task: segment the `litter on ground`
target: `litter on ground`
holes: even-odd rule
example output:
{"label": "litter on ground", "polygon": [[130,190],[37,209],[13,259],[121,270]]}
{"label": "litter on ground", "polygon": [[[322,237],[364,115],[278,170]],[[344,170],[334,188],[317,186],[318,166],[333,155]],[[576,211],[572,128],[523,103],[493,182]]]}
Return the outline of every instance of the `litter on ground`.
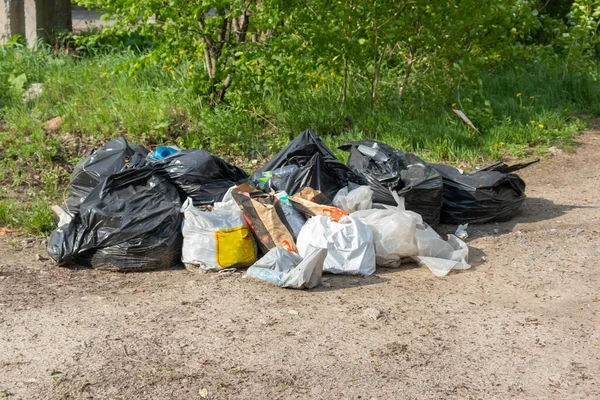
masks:
{"label": "litter on ground", "polygon": [[[383,143],[366,140],[344,144],[339,148],[350,153],[347,165],[338,159],[310,128],[300,135],[261,168],[251,175],[203,149],[183,150],[175,146],[158,146],[153,152],[123,139],[113,139],[86,157],[74,168],[67,198],[61,207],[53,206],[58,226],[49,239],[48,253],[58,265],[76,264],[99,269],[131,271],[171,268],[179,264],[207,271],[227,271],[231,268],[248,268],[244,277],[262,280],[285,288],[310,289],[320,285],[322,273],[372,275],[381,267],[398,267],[407,262],[416,262],[441,278],[453,270],[468,269],[467,225],[510,218],[517,212],[525,197],[525,182],[513,172],[533,164],[526,163],[509,166],[499,162],[468,174],[447,165],[429,164],[413,154],[402,152]],[[432,228],[441,221],[460,226],[445,240]]]}

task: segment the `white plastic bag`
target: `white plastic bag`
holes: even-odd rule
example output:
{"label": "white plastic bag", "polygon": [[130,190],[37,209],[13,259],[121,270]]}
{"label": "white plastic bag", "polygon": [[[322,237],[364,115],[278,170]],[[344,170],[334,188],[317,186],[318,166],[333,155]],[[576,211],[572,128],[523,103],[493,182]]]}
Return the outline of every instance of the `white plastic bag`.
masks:
{"label": "white plastic bag", "polygon": [[310,247],[307,251],[307,255],[304,259],[300,256],[281,247],[274,247],[265,255],[249,268],[243,278],[253,278],[271,282],[281,287],[300,289],[307,288],[313,288],[320,284],[323,271],[323,266],[327,253],[327,249]]}
{"label": "white plastic bag", "polygon": [[376,264],[373,236],[370,228],[359,220],[350,216],[343,216],[338,223],[326,216],[314,216],[308,220],[301,230],[296,244],[300,255],[304,257],[307,256],[311,247],[320,248],[326,248],[328,252],[324,265],[324,272],[339,274],[357,274],[370,275],[375,272]]}
{"label": "white plastic bag", "polygon": [[349,191],[348,185],[338,191],[333,200],[333,205],[349,213],[362,210],[372,209],[372,204],[373,190],[368,186],[360,186],[353,190]]}
{"label": "white plastic bag", "polygon": [[448,241],[444,241],[431,227],[425,225],[416,230],[416,235],[418,250],[418,256],[413,258],[422,266],[428,267],[434,275],[441,277],[445,276],[453,269],[469,269],[468,258],[468,245],[454,235],[448,235]]}
{"label": "white plastic bag", "polygon": [[186,266],[194,265],[206,270],[218,270],[234,266],[248,266],[256,261],[256,251],[254,242],[248,226],[236,202],[216,203],[214,211],[201,211],[194,207],[192,201],[189,197],[184,203],[181,210],[184,214],[184,219],[182,229],[183,238],[182,261]]}
{"label": "white plastic bag", "polygon": [[358,219],[368,226],[372,231],[375,247],[377,265],[387,267],[396,267],[400,266],[402,258],[417,256],[418,252],[416,236],[417,224],[416,218],[412,214],[397,208],[390,207],[385,209],[375,209],[358,211],[351,214],[351,216]]}

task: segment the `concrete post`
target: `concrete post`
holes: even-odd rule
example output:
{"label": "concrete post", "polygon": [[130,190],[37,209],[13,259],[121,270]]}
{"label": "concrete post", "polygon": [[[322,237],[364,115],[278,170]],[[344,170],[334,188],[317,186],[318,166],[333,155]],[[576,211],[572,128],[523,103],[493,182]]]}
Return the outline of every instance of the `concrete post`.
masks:
{"label": "concrete post", "polygon": [[71,4],[70,0],[24,0],[25,30],[25,37],[29,46],[33,46],[39,39],[44,40],[48,39],[54,30],[62,29],[71,31],[72,25]]}
{"label": "concrete post", "polygon": [[0,0],[0,44],[5,42],[11,35],[19,34],[25,37],[29,46],[33,46],[39,39],[44,40],[48,39],[54,30],[60,29],[71,30],[72,26],[71,5],[70,0]]}
{"label": "concrete post", "polygon": [[23,0],[0,0],[0,44],[5,43],[7,39],[16,34],[24,35],[24,7]]}

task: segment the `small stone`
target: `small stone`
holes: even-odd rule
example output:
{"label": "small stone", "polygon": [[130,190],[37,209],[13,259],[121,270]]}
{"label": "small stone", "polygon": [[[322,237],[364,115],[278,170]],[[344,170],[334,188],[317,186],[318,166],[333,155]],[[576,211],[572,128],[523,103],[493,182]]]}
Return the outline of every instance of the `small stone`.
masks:
{"label": "small stone", "polygon": [[580,234],[585,231],[583,230],[585,229],[580,228],[576,228],[575,232],[577,233],[575,234]]}
{"label": "small stone", "polygon": [[35,242],[35,238],[31,237],[29,237],[23,240],[23,242],[27,244],[29,244]]}
{"label": "small stone", "polygon": [[497,228],[493,229],[494,234],[498,234],[499,233],[499,229],[495,229]]}
{"label": "small stone", "polygon": [[348,308],[344,307],[335,307],[331,310],[338,312],[342,312],[347,313],[350,311]]}
{"label": "small stone", "polygon": [[208,396],[208,390],[206,388],[202,388],[201,390],[200,388],[199,394],[201,398],[207,398]]}
{"label": "small stone", "polygon": [[254,165],[256,165],[258,162],[258,160],[254,159],[252,161],[251,159],[251,164]]}
{"label": "small stone", "polygon": [[547,151],[554,155],[560,154],[563,153],[563,150],[560,149],[555,146],[549,147]]}
{"label": "small stone", "polygon": [[550,229],[549,232],[551,233],[555,233],[558,231],[555,229]]}
{"label": "small stone", "polygon": [[296,310],[290,309],[289,311],[288,309],[288,314],[295,315],[299,315],[299,312]]}
{"label": "small stone", "polygon": [[49,259],[45,257],[44,257],[38,253],[35,256],[36,261],[45,261]]}
{"label": "small stone", "polygon": [[322,286],[328,288],[332,287],[330,286],[332,285],[328,282],[322,282]]}
{"label": "small stone", "polygon": [[381,316],[381,311],[375,308],[368,308],[363,311],[363,315],[367,317],[371,318],[375,320],[379,319]]}
{"label": "small stone", "polygon": [[482,256],[481,259],[482,262],[484,262],[488,259],[487,258],[486,256]]}
{"label": "small stone", "polygon": [[58,131],[60,127],[62,124],[62,117],[58,116],[46,122],[46,126],[48,130],[54,132]]}

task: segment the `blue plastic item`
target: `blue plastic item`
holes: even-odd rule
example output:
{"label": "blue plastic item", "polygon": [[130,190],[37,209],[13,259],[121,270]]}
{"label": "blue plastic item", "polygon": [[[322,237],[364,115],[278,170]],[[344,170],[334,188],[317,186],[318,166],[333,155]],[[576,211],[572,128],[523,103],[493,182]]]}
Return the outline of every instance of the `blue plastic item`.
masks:
{"label": "blue plastic item", "polygon": [[179,147],[173,146],[158,146],[152,154],[152,158],[159,160],[163,159],[172,155],[175,154],[181,150]]}

